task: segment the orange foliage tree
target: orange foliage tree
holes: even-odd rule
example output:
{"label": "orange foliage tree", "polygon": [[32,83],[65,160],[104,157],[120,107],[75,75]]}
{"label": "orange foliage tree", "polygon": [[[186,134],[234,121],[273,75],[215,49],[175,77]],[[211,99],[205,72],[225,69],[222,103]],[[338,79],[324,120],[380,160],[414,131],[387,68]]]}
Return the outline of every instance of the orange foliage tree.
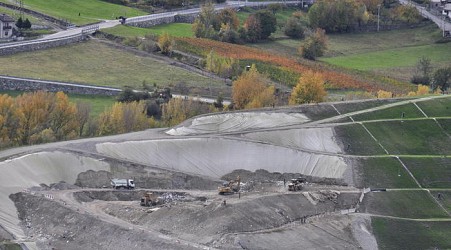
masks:
{"label": "orange foliage tree", "polygon": [[306,71],[299,80],[298,84],[294,87],[289,100],[289,104],[292,105],[307,103],[317,103],[323,101],[327,94],[324,87],[325,81],[323,77],[320,73],[311,71]]}
{"label": "orange foliage tree", "polygon": [[274,104],[274,87],[272,86],[268,87],[269,79],[257,71],[257,70],[254,64],[249,70],[250,71],[246,71],[233,83],[232,94],[232,98],[234,105],[234,109],[257,108],[268,106]]}

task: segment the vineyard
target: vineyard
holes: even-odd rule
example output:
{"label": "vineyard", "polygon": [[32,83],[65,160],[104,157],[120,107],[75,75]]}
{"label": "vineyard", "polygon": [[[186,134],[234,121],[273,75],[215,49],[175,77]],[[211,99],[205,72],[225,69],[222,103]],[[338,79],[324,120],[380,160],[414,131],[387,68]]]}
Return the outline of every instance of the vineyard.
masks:
{"label": "vineyard", "polygon": [[208,39],[196,38],[186,38],[176,38],[177,48],[202,56],[206,56],[211,50],[222,56],[242,60],[252,60],[272,65],[290,75],[294,73],[300,77],[304,71],[311,70],[321,72],[326,80],[328,89],[362,90],[374,93],[380,90],[389,91],[398,95],[404,95],[413,90],[412,86],[408,84],[382,78],[377,80],[373,79],[361,79],[364,77],[351,75],[341,72],[337,69],[332,69],[326,66],[314,65],[304,63],[300,60],[295,60],[279,55],[272,54],[259,49],[247,46],[220,42]]}

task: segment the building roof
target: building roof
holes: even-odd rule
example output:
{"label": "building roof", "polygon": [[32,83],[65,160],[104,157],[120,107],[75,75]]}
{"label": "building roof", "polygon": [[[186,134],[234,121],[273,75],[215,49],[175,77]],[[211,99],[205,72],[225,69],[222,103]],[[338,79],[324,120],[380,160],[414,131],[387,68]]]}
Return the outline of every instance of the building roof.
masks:
{"label": "building roof", "polygon": [[451,9],[451,3],[449,4],[445,4],[444,9],[445,10],[446,10],[450,11]]}
{"label": "building roof", "polygon": [[3,22],[15,22],[15,21],[11,16],[4,14],[0,14],[0,21]]}

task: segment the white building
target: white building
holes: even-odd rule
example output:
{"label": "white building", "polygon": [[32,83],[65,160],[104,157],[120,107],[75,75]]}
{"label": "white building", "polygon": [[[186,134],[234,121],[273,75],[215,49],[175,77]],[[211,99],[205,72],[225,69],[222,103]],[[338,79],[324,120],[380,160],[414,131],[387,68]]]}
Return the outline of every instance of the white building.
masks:
{"label": "white building", "polygon": [[15,26],[15,20],[11,17],[5,14],[0,14],[0,39],[5,38],[9,38],[12,36],[13,30]]}

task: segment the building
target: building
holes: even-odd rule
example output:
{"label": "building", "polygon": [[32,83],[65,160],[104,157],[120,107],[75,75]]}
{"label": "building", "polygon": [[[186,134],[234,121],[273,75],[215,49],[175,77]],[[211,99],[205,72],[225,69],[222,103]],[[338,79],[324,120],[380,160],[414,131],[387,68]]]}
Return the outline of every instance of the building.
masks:
{"label": "building", "polygon": [[0,14],[0,39],[9,38],[12,36],[13,30],[15,26],[15,20],[11,17],[5,14]]}
{"label": "building", "polygon": [[447,3],[449,4],[445,4],[444,8],[443,6],[443,12],[441,13],[449,18],[451,18],[451,3]]}

